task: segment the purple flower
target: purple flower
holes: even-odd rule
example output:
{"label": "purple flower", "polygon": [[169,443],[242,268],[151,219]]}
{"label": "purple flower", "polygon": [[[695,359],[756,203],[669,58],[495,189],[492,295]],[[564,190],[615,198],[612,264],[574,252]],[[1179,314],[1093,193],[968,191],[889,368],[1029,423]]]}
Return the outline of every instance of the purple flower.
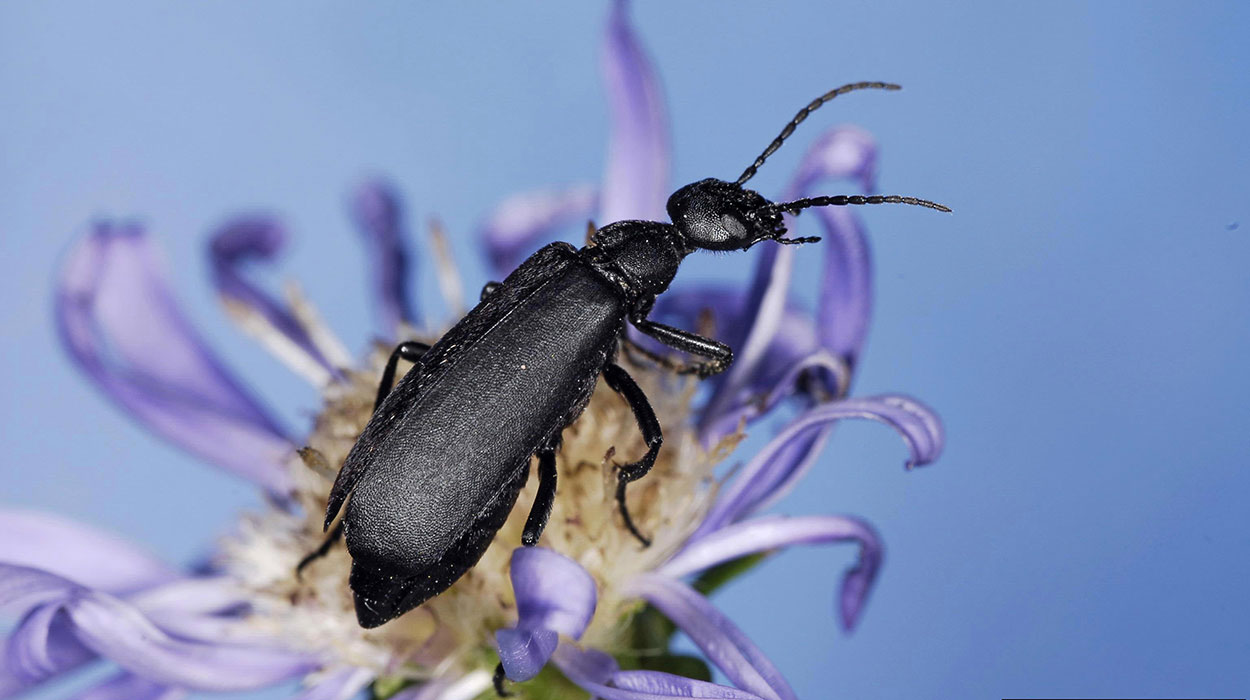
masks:
{"label": "purple flower", "polygon": [[[738,353],[731,370],[702,384],[642,365],[635,372],[666,430],[666,443],[652,475],[630,492],[634,519],[655,541],[644,550],[622,526],[605,486],[605,470],[642,447],[629,410],[612,392],[598,391],[583,416],[567,430],[558,459],[561,489],[541,548],[516,548],[533,483],[481,562],[446,593],[375,631],[358,628],[346,582],[347,555],[340,546],[296,578],[295,563],[320,542],[322,513],[333,476],[367,419],[387,349],[380,346],[358,363],[296,291],[275,299],[249,277],[280,252],[287,234],[274,216],[255,214],[231,219],[214,234],[210,251],[215,284],[232,317],[289,366],[323,390],[324,404],[307,434],[284,428],[216,356],[178,305],[142,229],[102,221],[69,255],[58,287],[55,316],[67,351],[101,391],[156,434],[259,486],[273,498],[270,510],[241,519],[208,570],[178,571],[119,539],[49,515],[0,508],[0,608],[18,615],[0,661],[0,698],[10,697],[89,663],[107,659],[119,670],[81,698],[174,698],[193,691],[240,691],[303,677],[305,700],[347,700],[369,687],[373,697],[421,700],[472,698],[489,688],[496,656],[506,677],[540,694],[562,684],[604,698],[794,698],[794,692],[765,654],[705,594],[769,553],[794,545],[855,543],[860,559],[842,578],[835,603],[844,629],[857,625],[882,562],[882,544],[870,525],[855,517],[758,515],[802,478],[841,419],[863,418],[888,424],[903,437],[912,467],[936,460],[944,442],[938,418],[918,401],[899,395],[851,397],[851,379],[866,335],[871,299],[867,241],[854,213],[837,208],[813,212],[824,238],[825,264],[816,308],[808,312],[789,298],[792,247],[766,247],[745,289],[680,285],[661,297],[655,313],[693,329],[709,319]],[[511,197],[485,219],[480,232],[486,256],[500,275],[563,228],[597,215],[600,224],[627,218],[661,219],[669,188],[666,110],[654,71],[630,25],[624,0],[613,5],[603,56],[613,124],[603,185],[544,190]],[[411,276],[399,198],[386,182],[372,180],[349,200],[374,270],[376,308],[385,337],[420,336],[408,291]],[[844,179],[871,191],[876,165],[875,143],[859,128],[839,127],[816,139],[786,190],[789,199],[824,191],[825,180]],[[716,471],[743,435],[782,402],[797,403],[798,414],[727,482]],[[712,683],[704,661],[669,654],[635,655],[631,646],[645,630],[650,651],[666,649],[673,631],[682,630],[733,686]]]}

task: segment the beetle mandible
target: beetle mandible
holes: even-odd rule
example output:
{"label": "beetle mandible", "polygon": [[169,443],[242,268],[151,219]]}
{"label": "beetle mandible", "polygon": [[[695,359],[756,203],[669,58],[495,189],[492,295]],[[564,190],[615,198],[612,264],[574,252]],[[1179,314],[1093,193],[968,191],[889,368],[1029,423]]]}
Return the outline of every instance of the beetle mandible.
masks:
{"label": "beetle mandible", "polygon": [[[536,545],[549,517],[556,490],[556,454],[562,431],[581,414],[600,376],[629,403],[648,448],[642,458],[619,467],[616,497],[626,528],[645,545],[650,543],[635,527],[625,503],[626,485],[648,474],[662,445],[662,430],[644,393],[614,358],[627,324],[665,345],[703,360],[677,369],[705,377],[721,372],[733,361],[732,349],[718,341],[648,319],[657,296],[667,289],[684,257],[698,250],[745,250],[762,241],[795,244],[816,242],[818,237],[785,238],[784,214],[827,205],[903,203],[950,211],[940,204],[905,196],[825,196],[775,203],[742,186],[810,113],[841,94],[865,88],[897,90],[899,85],[862,81],[834,89],[805,106],[734,183],[710,178],[681,187],[666,202],[672,223],[630,220],[611,223],[596,231],[584,249],[557,242],[538,250],[500,283],[487,284],[479,304],[432,346],[406,341],[395,349],[384,368],[373,415],[347,457],[329,495],[324,526],[328,529],[346,503],[346,512],[323,545],[299,563],[300,570],[326,551],[341,534],[353,560],[349,579],[359,623],[366,628],[378,627],[447,589],[480,559],[509,514],[528,476],[531,456],[538,455],[539,488],[523,532],[522,545]],[[416,364],[391,391],[399,358]]]}

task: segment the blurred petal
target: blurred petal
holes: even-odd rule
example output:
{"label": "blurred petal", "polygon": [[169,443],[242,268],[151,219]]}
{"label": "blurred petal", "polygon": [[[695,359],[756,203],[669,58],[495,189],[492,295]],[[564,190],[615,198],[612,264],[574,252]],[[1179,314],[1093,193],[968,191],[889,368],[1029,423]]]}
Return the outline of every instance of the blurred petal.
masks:
{"label": "blurred petal", "polygon": [[479,669],[453,680],[443,679],[435,680],[423,685],[406,689],[393,696],[390,700],[472,700],[492,686],[492,675],[483,670]]}
{"label": "blurred petal", "polygon": [[875,182],[878,152],[875,140],[870,133],[858,126],[842,125],[827,130],[809,147],[792,178],[791,189],[800,196],[812,196],[815,192],[812,188],[818,182],[825,179],[848,179],[856,182],[861,190],[867,192],[875,189]]}
{"label": "blurred petal", "polygon": [[161,685],[129,673],[124,672],[114,676],[76,696],[73,700],[174,700],[187,696],[184,691]]}
{"label": "blurred petal", "polygon": [[250,314],[264,326],[254,332],[263,342],[272,338],[283,346],[272,348],[282,357],[293,357],[297,365],[315,364],[322,383],[339,372],[320,350],[306,328],[285,304],[281,303],[247,279],[242,270],[247,264],[255,262],[271,262],[280,252],[286,243],[286,231],[275,218],[262,215],[239,216],[219,227],[211,237],[210,254],[215,285],[227,308],[246,328],[250,327]]}
{"label": "blurred petal", "polygon": [[758,695],[734,688],[655,671],[621,671],[612,656],[595,650],[580,650],[571,645],[562,645],[555,655],[555,661],[565,676],[595,697],[605,700],[664,700],[670,698],[715,698],[731,700],[762,700]]}
{"label": "blurred petal", "polygon": [[657,570],[659,574],[679,578],[746,555],[792,546],[851,541],[860,544],[860,557],[856,565],[844,574],[839,599],[839,609],[844,628],[849,631],[855,626],[882,561],[883,548],[878,535],[868,523],[857,518],[842,516],[817,516],[795,517],[774,516],[753,519],[727,526],[693,542]]}
{"label": "blurred petal", "polygon": [[79,365],[102,390],[150,428],[172,442],[281,496],[289,489],[284,460],[292,445],[274,420],[219,362],[183,315],[156,266],[146,238],[137,227],[101,224],[68,256],[56,294],[56,314],[62,342]]}
{"label": "blurred petal", "polygon": [[736,625],[693,589],[677,580],[651,574],[637,577],[627,584],[626,590],[647,600],[676,625],[702,650],[706,657],[740,688],[772,700],[796,700],[796,696],[785,679],[772,663]]}
{"label": "blurred petal", "polygon": [[4,648],[3,672],[0,676],[0,697],[6,697],[12,693],[38,684],[52,677],[72,670],[96,658],[96,653],[82,644],[73,633],[72,626],[56,604],[45,604],[32,608],[11,633]]}
{"label": "blurred petal", "polygon": [[796,442],[806,439],[837,421],[849,418],[874,420],[891,426],[901,435],[911,452],[906,468],[928,464],[940,455],[944,440],[940,421],[932,410],[912,398],[896,395],[882,395],[873,397],[847,399],[814,407],[794,420],[759,452],[724,490],[690,541],[695,540],[746,516],[789,487],[802,472],[804,464],[809,462],[806,453],[790,449]]}
{"label": "blurred petal", "polygon": [[357,188],[351,199],[351,215],[365,240],[372,267],[372,280],[375,286],[375,300],[382,328],[392,336],[401,323],[415,324],[419,320],[410,301],[410,256],[408,251],[401,199],[392,184],[382,179],[372,179]]}
{"label": "blurred petal", "polygon": [[269,685],[312,669],[310,661],[301,655],[266,647],[195,643],[173,638],[154,625],[138,609],[106,593],[97,592],[57,576],[34,569],[0,564],[0,606],[46,603],[25,619],[21,634],[10,639],[9,660],[22,659],[19,670],[33,677],[66,671],[61,659],[51,657],[44,639],[51,638],[64,623],[83,646],[116,663],[124,669],[158,683],[192,689],[220,691],[246,690]]}
{"label": "blurred petal", "polygon": [[616,0],[609,20],[603,58],[603,65],[611,118],[611,129],[600,211],[600,225],[630,219],[665,220],[665,204],[670,193],[669,178],[669,137],[665,103],[656,74],[629,21],[627,1]]}
{"label": "blurred petal", "polygon": [[552,630],[540,628],[529,630],[503,629],[496,631],[496,642],[500,661],[508,679],[517,682],[528,680],[537,675],[545,665],[559,643],[558,634]]}
{"label": "blurred petal", "polygon": [[575,639],[580,638],[594,613],[597,597],[594,579],[576,562],[552,550],[538,547],[519,547],[513,551],[510,574],[515,593],[519,617],[518,628],[525,629],[545,628]]}
{"label": "blurred petal", "polygon": [[354,697],[374,680],[376,674],[369,669],[348,667],[334,672],[327,676],[314,686],[297,696],[296,700],[349,700]]}
{"label": "blurred petal", "polygon": [[543,190],[514,195],[506,199],[495,208],[479,228],[478,235],[486,250],[492,269],[496,275],[503,277],[542,245],[554,239],[559,228],[574,223],[584,224],[591,216],[597,201],[597,193],[591,185],[581,185],[562,190]]}
{"label": "blurred petal", "polygon": [[0,508],[0,530],[4,535],[0,540],[0,562],[42,569],[81,582],[93,588],[116,594],[130,592],[175,579],[180,575],[145,551],[117,537],[52,514]]}

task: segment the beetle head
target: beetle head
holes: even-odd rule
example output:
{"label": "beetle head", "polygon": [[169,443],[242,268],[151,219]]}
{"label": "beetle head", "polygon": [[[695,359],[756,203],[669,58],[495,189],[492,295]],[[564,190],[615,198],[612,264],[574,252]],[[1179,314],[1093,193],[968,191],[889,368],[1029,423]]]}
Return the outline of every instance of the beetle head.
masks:
{"label": "beetle head", "polygon": [[768,200],[756,192],[736,184],[716,179],[704,179],[681,188],[668,199],[667,208],[670,217],[690,248],[723,251],[745,249],[763,240],[778,240],[785,232],[783,218]]}

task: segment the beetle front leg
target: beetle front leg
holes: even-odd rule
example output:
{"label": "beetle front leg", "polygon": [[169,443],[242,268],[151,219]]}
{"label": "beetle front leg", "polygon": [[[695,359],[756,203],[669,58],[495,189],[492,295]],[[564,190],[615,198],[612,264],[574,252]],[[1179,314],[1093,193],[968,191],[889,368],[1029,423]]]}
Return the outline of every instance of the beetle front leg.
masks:
{"label": "beetle front leg", "polygon": [[730,347],[713,339],[642,318],[634,318],[631,323],[640,331],[667,346],[686,353],[708,358],[710,361],[676,367],[675,371],[682,374],[697,374],[701,379],[723,372],[733,362],[733,353]]}
{"label": "beetle front leg", "polygon": [[525,546],[535,546],[539,540],[550,516],[555,497],[557,476],[555,450],[555,446],[546,446],[538,451],[539,463],[538,461],[539,483],[536,497],[524,527],[521,543]]}
{"label": "beetle front leg", "polygon": [[609,364],[604,370],[604,377],[609,386],[624,398],[631,408],[648,449],[640,460],[619,467],[616,498],[627,529],[646,547],[652,542],[638,530],[631,517],[627,508],[625,496],[627,484],[646,475],[653,466],[663,441],[661,427],[647,398],[641,389],[624,369],[614,364]]}
{"label": "beetle front leg", "polygon": [[390,356],[385,366],[379,386],[374,408],[375,413],[393,387],[398,360],[402,359],[415,363],[430,349],[430,345],[416,341],[405,341],[397,346]]}

